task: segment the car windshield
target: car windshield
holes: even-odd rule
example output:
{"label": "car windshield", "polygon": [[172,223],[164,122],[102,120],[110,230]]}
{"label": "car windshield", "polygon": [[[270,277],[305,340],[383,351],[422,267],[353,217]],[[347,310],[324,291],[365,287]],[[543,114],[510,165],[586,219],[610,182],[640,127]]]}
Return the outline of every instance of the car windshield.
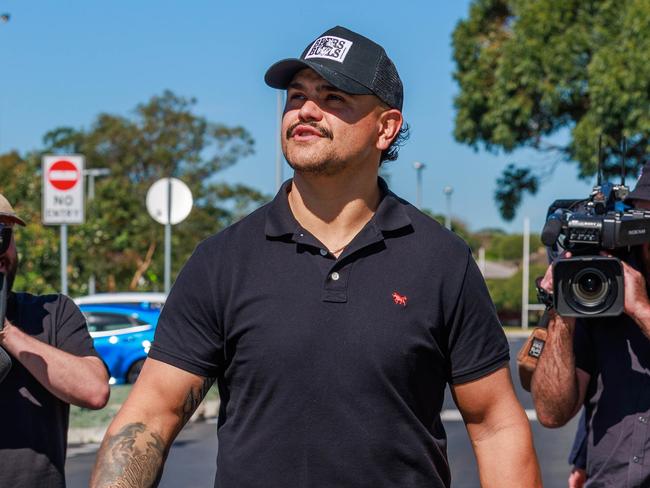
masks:
{"label": "car windshield", "polygon": [[99,332],[118,331],[133,327],[148,325],[148,323],[139,319],[122,314],[98,312],[84,312],[87,319],[88,328],[89,332]]}

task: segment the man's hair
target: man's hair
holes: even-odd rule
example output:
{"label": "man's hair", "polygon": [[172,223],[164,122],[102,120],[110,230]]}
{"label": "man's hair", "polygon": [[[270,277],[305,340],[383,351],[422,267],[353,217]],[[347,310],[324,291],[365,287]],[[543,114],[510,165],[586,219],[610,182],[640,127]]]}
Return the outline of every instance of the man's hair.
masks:
{"label": "man's hair", "polygon": [[410,135],[410,128],[408,124],[404,123],[397,135],[393,140],[389,147],[382,152],[380,158],[380,165],[386,162],[393,161],[397,160],[398,156],[399,148],[405,144],[408,139]]}

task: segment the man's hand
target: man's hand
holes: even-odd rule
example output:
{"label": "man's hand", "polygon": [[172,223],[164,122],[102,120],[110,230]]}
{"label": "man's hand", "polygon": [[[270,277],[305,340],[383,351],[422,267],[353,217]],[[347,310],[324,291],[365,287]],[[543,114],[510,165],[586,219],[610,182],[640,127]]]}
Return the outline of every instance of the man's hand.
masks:
{"label": "man's hand", "polygon": [[637,323],[645,335],[650,339],[650,301],[647,294],[646,281],[643,275],[626,263],[622,262],[624,274],[624,286],[625,290],[624,297],[624,311],[629,316]]}
{"label": "man's hand", "polygon": [[[650,338],[650,300],[648,297],[646,281],[645,277],[638,271],[625,262],[621,261],[624,277],[624,313],[634,320],[649,340]],[[612,256],[602,251],[601,255],[610,257]]]}
{"label": "man's hand", "polygon": [[214,378],[206,378],[195,375],[154,359],[147,358],[136,383],[124,404],[108,428],[97,456],[90,483],[91,488],[119,487],[124,488],[141,488],[157,486],[161,476],[164,462],[169,448],[180,430],[193,414],[214,381]]}
{"label": "man's hand", "polygon": [[485,488],[517,488],[522,487],[533,488],[542,487],[539,467],[533,445],[531,429],[527,418],[515,395],[508,368],[504,367],[488,375],[470,382],[452,386],[452,392],[455,401],[463,417],[478,463],[481,485]]}
{"label": "man's hand", "polygon": [[76,356],[45,343],[25,333],[5,318],[4,327],[0,334],[0,345],[25,367],[37,381],[51,393],[62,401],[86,408],[99,409],[105,406],[109,397],[108,374],[102,361],[98,358],[93,356],[83,357]]}
{"label": "man's hand", "polygon": [[574,466],[569,476],[568,481],[568,488],[583,488],[585,483],[587,479],[586,472],[584,469],[578,468]]}

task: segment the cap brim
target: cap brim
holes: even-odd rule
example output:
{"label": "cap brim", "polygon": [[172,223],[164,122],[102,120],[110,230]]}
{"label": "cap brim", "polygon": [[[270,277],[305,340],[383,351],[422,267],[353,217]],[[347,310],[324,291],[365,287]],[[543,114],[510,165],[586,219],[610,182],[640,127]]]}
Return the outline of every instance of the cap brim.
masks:
{"label": "cap brim", "polygon": [[20,218],[15,215],[11,214],[1,213],[0,211],[0,221],[2,220],[9,221],[16,224],[23,226],[26,226],[26,223]]}
{"label": "cap brim", "polygon": [[279,89],[286,89],[297,72],[303,69],[308,68],[312,69],[335,87],[347,93],[358,95],[373,94],[372,90],[346,76],[335,71],[319,63],[295,58],[289,58],[277,62],[270,67],[267,71],[264,78],[267,85]]}

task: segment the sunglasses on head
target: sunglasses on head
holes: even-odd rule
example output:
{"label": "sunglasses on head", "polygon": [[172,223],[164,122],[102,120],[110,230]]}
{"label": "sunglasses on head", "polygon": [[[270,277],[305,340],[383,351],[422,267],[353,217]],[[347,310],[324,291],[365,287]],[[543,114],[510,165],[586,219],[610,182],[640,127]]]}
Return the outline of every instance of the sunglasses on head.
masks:
{"label": "sunglasses on head", "polygon": [[8,249],[11,241],[12,235],[12,227],[0,224],[0,255],[4,254]]}

